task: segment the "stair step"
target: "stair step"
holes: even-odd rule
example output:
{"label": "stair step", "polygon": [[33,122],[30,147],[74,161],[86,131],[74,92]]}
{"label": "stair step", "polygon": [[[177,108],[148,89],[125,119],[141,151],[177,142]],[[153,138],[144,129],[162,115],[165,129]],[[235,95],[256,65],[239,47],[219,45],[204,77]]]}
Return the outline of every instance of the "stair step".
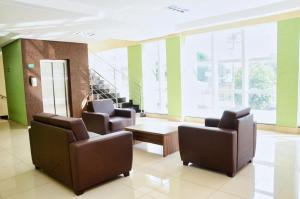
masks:
{"label": "stair step", "polygon": [[129,102],[124,102],[126,103],[122,103],[122,108],[131,108],[132,106],[133,105]]}
{"label": "stair step", "polygon": [[[118,99],[118,103],[122,103],[126,102],[126,97],[119,97]],[[115,104],[116,103],[116,99],[114,98],[112,98],[112,100]]]}

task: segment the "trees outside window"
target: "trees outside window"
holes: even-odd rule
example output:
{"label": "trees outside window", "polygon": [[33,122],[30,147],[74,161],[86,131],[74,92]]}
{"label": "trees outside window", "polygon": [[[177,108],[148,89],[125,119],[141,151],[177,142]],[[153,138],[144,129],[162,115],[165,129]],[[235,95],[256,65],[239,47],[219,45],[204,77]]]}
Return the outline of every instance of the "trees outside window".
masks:
{"label": "trees outside window", "polygon": [[276,113],[276,67],[277,37],[276,33],[277,28],[275,23],[274,23],[236,29],[207,33],[197,35],[187,36],[184,43],[182,72],[183,76],[182,80],[183,90],[183,111],[185,116],[206,117],[219,117],[224,110],[244,106],[250,106],[257,121],[263,123],[275,123]]}

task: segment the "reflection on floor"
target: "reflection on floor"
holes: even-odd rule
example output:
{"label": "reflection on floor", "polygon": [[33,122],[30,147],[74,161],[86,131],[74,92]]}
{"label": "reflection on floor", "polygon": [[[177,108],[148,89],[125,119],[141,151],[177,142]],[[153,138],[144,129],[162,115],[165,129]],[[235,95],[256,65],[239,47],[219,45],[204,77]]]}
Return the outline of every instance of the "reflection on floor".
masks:
{"label": "reflection on floor", "polygon": [[[182,198],[186,199],[193,198],[225,199],[252,198],[267,199],[276,198],[289,199],[300,198],[299,192],[300,178],[299,174],[300,136],[260,131],[258,135],[257,150],[256,156],[254,162],[246,167],[233,178],[230,178],[225,175],[198,168],[192,166],[186,167],[181,164],[179,153],[175,153],[165,158],[161,156],[163,149],[159,146],[141,143],[134,147],[134,155],[133,170],[130,177],[118,179],[104,184],[87,191],[81,196],[74,195],[72,191],[35,169],[31,162],[28,133],[27,129],[14,123],[5,121],[0,121],[0,198],[52,198],[95,198],[114,199],[118,198],[122,199],[133,198],[147,199]],[[138,122],[161,122],[161,120],[144,118]],[[179,123],[173,123],[175,126]]]}

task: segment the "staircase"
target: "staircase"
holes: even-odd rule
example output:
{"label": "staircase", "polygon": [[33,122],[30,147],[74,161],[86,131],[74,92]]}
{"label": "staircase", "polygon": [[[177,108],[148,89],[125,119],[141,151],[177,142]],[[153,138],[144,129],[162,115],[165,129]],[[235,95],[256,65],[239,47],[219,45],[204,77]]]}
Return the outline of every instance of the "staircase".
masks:
{"label": "staircase", "polygon": [[121,108],[130,108],[134,109],[137,113],[139,113],[143,112],[140,107],[139,105],[135,105],[132,100],[127,101],[126,97],[123,97],[119,95],[118,89],[115,85],[108,80],[103,77],[103,76],[93,69],[90,69],[90,92],[89,99],[92,100],[111,99],[114,103],[116,107]]}

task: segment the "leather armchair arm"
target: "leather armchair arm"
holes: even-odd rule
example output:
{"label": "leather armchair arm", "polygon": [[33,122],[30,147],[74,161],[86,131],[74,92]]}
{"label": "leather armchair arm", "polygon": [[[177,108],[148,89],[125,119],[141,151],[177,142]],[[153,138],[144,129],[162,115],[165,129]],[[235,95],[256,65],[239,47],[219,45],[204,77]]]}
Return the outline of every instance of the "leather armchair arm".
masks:
{"label": "leather armchair arm", "polygon": [[105,113],[86,112],[86,111],[82,113],[82,118],[88,130],[89,131],[94,132],[100,134],[105,134],[109,133],[109,123],[108,125],[109,119],[109,115]]}
{"label": "leather armchair arm", "polygon": [[237,131],[217,128],[211,127],[193,126],[189,125],[178,126],[179,140],[179,145],[181,158],[183,162],[190,162],[198,164],[214,169],[224,172],[231,176],[236,173],[237,151]]}
{"label": "leather armchair arm", "polygon": [[89,139],[76,142],[70,144],[70,157],[72,173],[73,183],[73,187],[76,192],[82,192],[86,189],[94,185],[115,177],[121,174],[129,173],[132,167],[132,133],[125,131],[124,131],[106,135],[94,137]]}
{"label": "leather armchair arm", "polygon": [[115,115],[118,116],[131,118],[135,117],[135,110],[133,109],[126,109],[116,108],[115,111]]}
{"label": "leather armchair arm", "polygon": [[218,127],[220,120],[221,119],[211,118],[206,118],[205,121],[205,126],[210,127]]}

